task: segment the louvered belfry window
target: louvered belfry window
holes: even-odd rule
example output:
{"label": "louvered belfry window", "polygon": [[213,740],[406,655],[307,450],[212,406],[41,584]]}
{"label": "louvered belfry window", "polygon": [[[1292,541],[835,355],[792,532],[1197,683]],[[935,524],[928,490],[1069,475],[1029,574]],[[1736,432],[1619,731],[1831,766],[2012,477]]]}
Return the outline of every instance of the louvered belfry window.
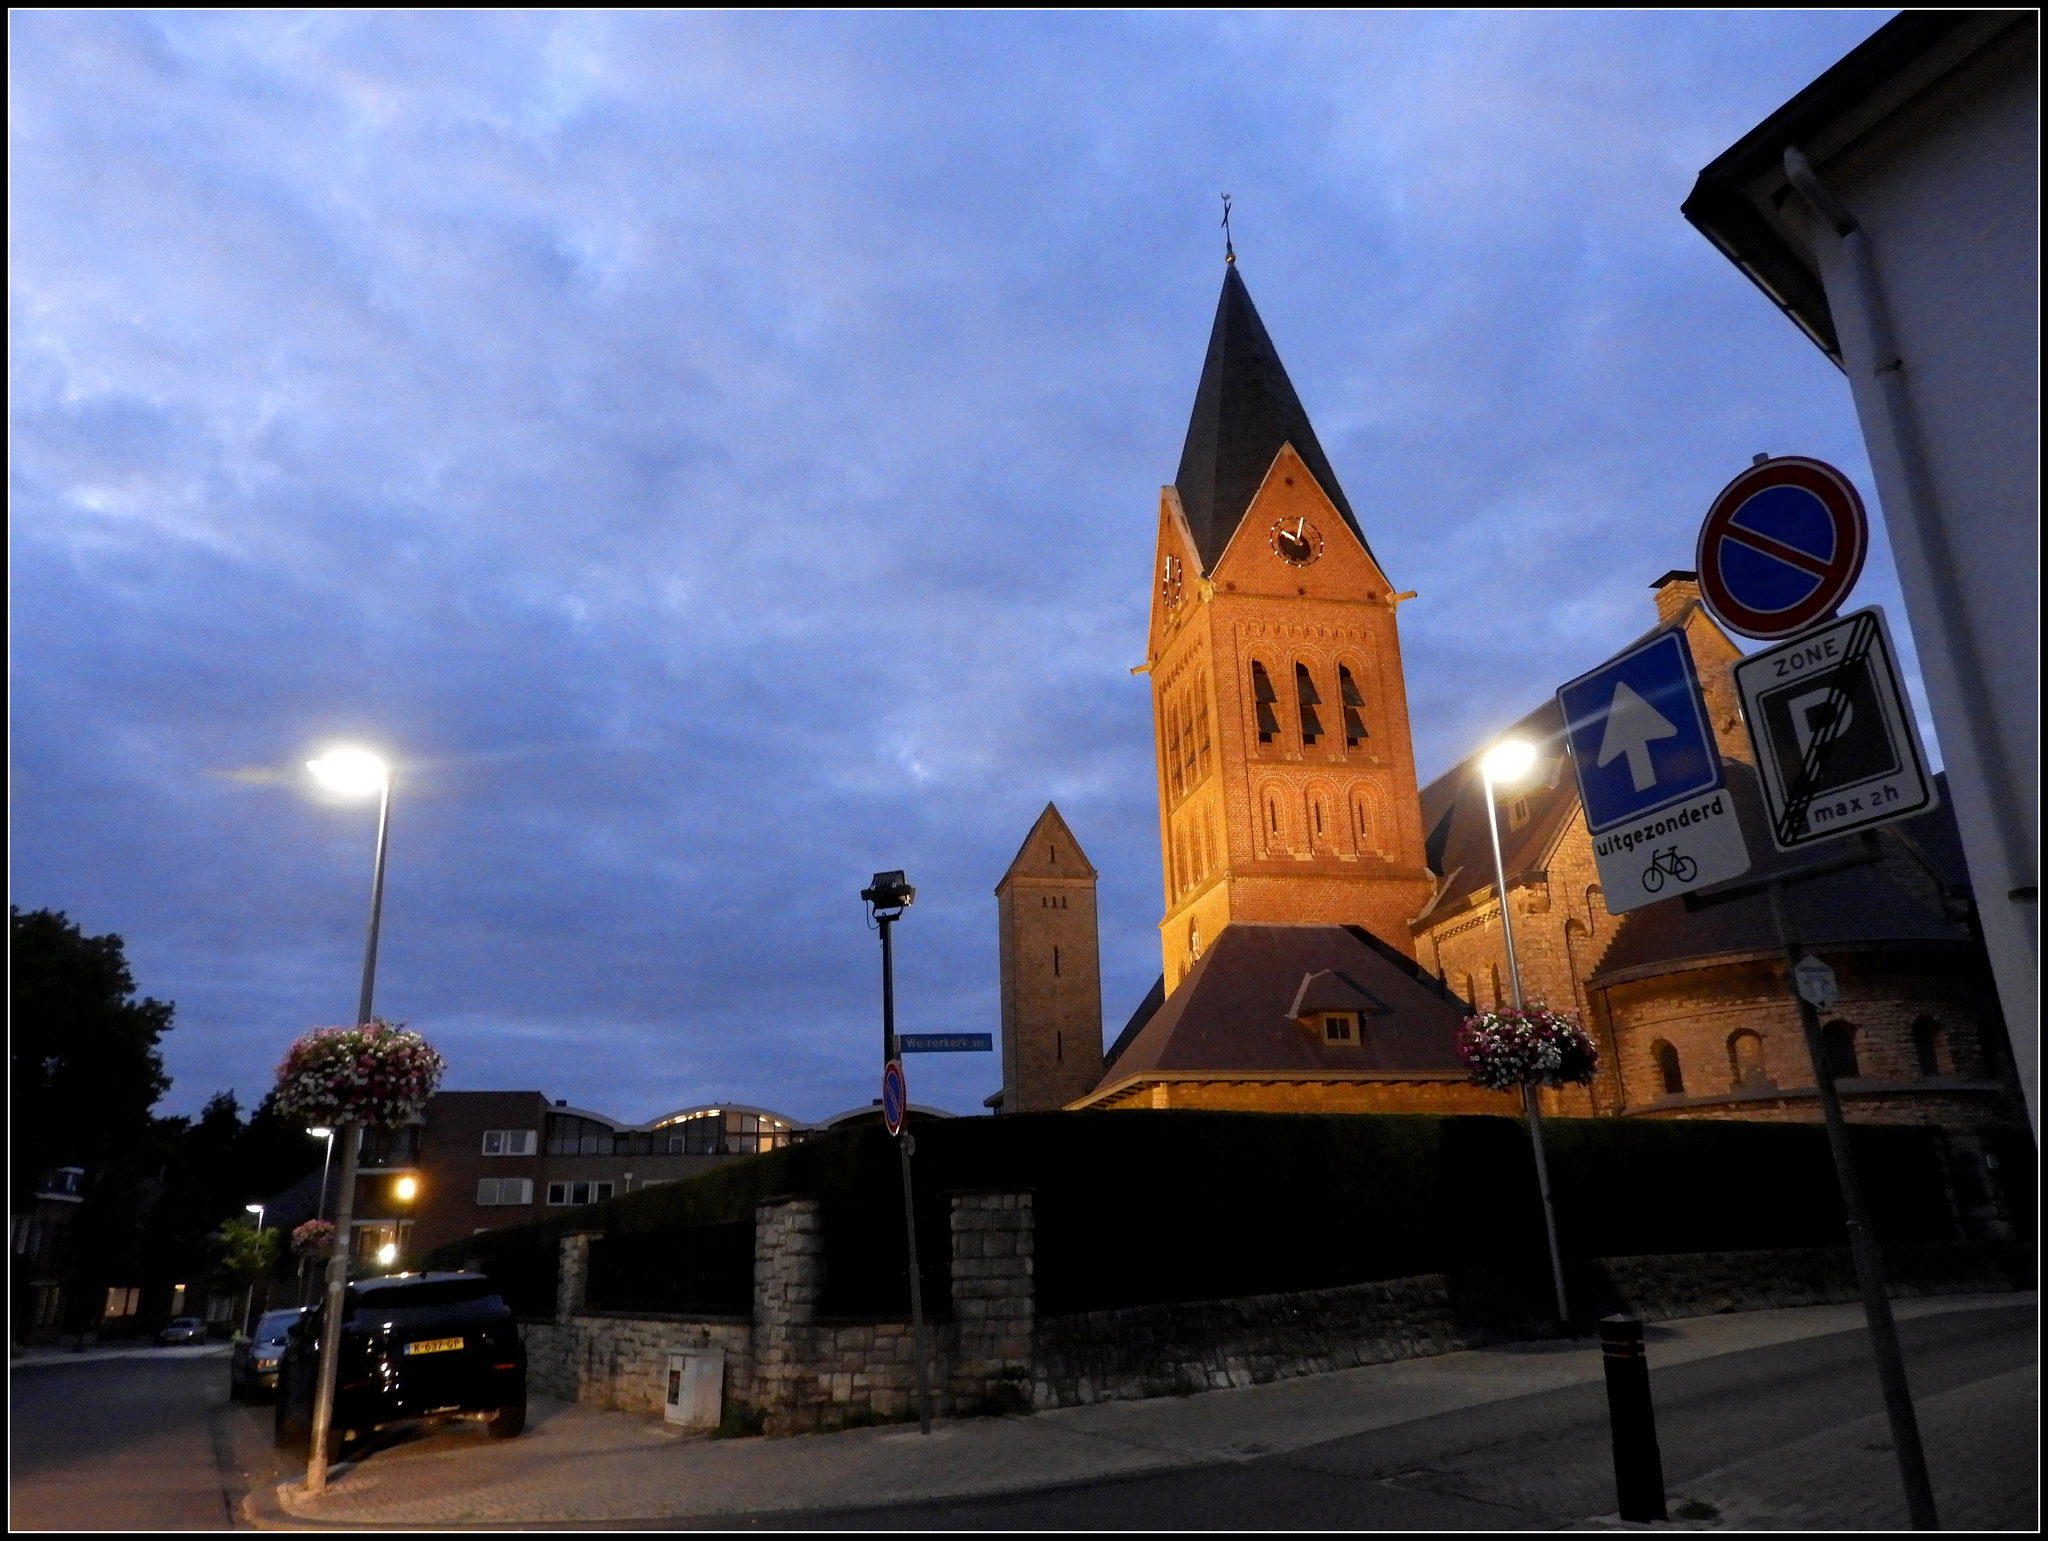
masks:
{"label": "louvered belfry window", "polygon": [[1306,664],[1297,663],[1294,671],[1303,746],[1315,744],[1323,731],[1319,718],[1314,708],[1320,704],[1320,698]]}
{"label": "louvered belfry window", "polygon": [[1364,701],[1349,667],[1339,666],[1339,678],[1343,723],[1347,747],[1357,747],[1364,737],[1369,736],[1363,721]]}
{"label": "louvered belfry window", "polygon": [[1277,695],[1263,663],[1254,660],[1251,668],[1256,721],[1259,743],[1272,743],[1278,734],[1279,729],[1274,707]]}

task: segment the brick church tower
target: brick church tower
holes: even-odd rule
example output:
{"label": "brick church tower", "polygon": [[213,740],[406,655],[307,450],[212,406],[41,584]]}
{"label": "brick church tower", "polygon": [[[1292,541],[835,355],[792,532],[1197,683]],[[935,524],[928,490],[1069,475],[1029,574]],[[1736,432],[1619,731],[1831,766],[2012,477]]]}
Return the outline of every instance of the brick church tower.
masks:
{"label": "brick church tower", "polygon": [[1091,1091],[1102,1073],[1102,1015],[1096,903],[1097,874],[1054,805],[1048,803],[995,891],[998,903],[1003,1083],[1000,1108],[1006,1113],[1060,1109]]}
{"label": "brick church tower", "polygon": [[1232,260],[1228,264],[1176,481],[1161,492],[1146,665],[1152,683],[1165,906],[1160,936],[1168,996],[1207,946],[1231,924],[1350,924],[1413,956],[1409,922],[1431,899],[1395,616],[1400,599],[1374,557]]}

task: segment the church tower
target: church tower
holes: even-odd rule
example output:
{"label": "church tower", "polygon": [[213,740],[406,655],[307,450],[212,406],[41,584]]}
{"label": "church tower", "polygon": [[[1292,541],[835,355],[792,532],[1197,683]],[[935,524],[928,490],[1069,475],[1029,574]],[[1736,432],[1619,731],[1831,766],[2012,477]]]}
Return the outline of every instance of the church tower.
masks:
{"label": "church tower", "polygon": [[1010,1113],[1060,1109],[1091,1091],[1102,1073],[1102,1020],[1096,901],[1096,872],[1054,805],[1048,803],[995,891],[998,905],[1003,1084],[1001,1110]]}
{"label": "church tower", "polygon": [[1235,923],[1356,924],[1412,957],[1415,946],[1407,924],[1434,894],[1426,866],[1396,620],[1400,600],[1372,553],[1233,261],[1229,260],[1176,481],[1161,490],[1146,665],[1152,686],[1165,906],[1160,935],[1167,995],[1224,928]]}

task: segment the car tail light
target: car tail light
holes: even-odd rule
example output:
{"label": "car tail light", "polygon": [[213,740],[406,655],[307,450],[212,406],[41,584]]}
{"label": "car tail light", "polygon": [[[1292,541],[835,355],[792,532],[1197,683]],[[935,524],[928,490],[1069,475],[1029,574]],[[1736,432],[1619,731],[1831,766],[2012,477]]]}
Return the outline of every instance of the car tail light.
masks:
{"label": "car tail light", "polygon": [[497,1370],[509,1370],[517,1368],[515,1362],[496,1363],[493,1368]]}

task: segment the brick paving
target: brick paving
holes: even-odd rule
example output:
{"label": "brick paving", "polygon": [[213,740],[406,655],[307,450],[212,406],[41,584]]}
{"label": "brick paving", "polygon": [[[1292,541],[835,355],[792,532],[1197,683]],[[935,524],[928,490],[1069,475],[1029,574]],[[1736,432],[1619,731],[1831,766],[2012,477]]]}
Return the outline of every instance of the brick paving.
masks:
{"label": "brick paving", "polygon": [[[1674,1512],[1684,1498],[1701,1501],[1720,1511],[1713,1528],[1756,1530],[1894,1530],[1907,1528],[1907,1514],[1887,1424],[1882,1414],[1852,1422],[1695,1479],[1671,1497]],[[2038,1530],[2038,1367],[2028,1366],[1915,1402],[1941,1522],[1947,1530]]]}

